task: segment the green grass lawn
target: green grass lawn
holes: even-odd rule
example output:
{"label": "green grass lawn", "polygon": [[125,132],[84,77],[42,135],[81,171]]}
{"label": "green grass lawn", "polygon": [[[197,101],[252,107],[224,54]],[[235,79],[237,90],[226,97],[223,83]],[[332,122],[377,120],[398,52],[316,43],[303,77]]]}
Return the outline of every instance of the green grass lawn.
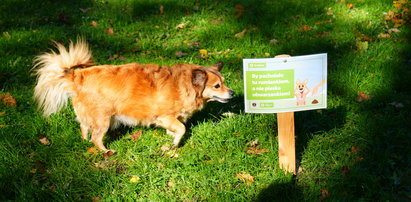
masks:
{"label": "green grass lawn", "polygon": [[[3,0],[0,4],[0,95],[5,104],[0,103],[0,200],[116,201],[123,200],[178,201],[304,201],[328,200],[355,201],[411,201],[411,77],[410,16],[411,2],[400,4],[386,0],[375,1],[357,0],[336,1],[318,0],[234,0],[230,1],[216,0],[197,1],[189,0],[59,0]],[[153,63],[168,65],[176,63],[189,63],[208,65],[221,61],[225,64],[223,71],[227,85],[236,92],[236,97],[227,104],[209,103],[204,110],[194,115],[186,125],[188,129],[181,146],[175,154],[161,151],[164,145],[171,144],[172,139],[162,128],[122,128],[109,132],[104,144],[118,152],[113,157],[94,152],[94,145],[81,139],[80,130],[71,106],[48,119],[42,118],[32,98],[35,81],[32,70],[34,56],[52,49],[52,40],[67,44],[79,36],[85,37],[90,44],[96,64]],[[299,175],[284,174],[278,165],[277,119],[275,114],[244,114],[242,59],[273,57],[279,54],[302,55],[328,52],[328,109],[295,113],[297,155],[299,163]],[[259,148],[269,152],[257,154],[246,153],[257,139]],[[14,97],[18,105],[10,106],[4,99],[7,92]],[[45,137],[51,144],[42,144],[39,137]],[[133,140],[132,133],[141,133],[140,139]],[[201,55],[199,50],[207,50],[207,55]],[[240,176],[244,176],[249,180],[243,181]]]}

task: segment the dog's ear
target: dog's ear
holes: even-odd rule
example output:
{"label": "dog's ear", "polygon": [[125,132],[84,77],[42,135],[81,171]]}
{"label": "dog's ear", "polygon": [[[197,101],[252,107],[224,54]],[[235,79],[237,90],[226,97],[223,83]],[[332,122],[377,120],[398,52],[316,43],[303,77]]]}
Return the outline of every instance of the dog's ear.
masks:
{"label": "dog's ear", "polygon": [[205,87],[205,84],[207,80],[207,74],[204,70],[200,69],[194,69],[192,72],[192,83],[197,95],[197,97],[200,97]]}
{"label": "dog's ear", "polygon": [[308,82],[308,79],[305,79],[303,83],[305,86]]}
{"label": "dog's ear", "polygon": [[211,66],[210,68],[214,69],[220,72],[222,70],[223,66],[223,62],[221,61],[219,61],[219,62]]}

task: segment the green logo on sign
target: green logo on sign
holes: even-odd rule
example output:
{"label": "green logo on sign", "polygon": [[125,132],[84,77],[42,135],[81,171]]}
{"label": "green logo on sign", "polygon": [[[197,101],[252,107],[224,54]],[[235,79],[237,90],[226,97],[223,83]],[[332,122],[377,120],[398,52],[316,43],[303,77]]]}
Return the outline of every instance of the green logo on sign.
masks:
{"label": "green logo on sign", "polygon": [[274,103],[260,103],[260,107],[263,108],[273,108],[274,107]]}
{"label": "green logo on sign", "polygon": [[266,63],[249,63],[248,66],[250,68],[266,68]]}

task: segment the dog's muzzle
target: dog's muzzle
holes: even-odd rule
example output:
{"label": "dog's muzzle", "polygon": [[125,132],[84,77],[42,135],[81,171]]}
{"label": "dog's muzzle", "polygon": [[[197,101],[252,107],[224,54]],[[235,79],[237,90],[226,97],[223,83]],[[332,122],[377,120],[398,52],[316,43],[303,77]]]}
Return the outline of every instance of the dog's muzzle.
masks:
{"label": "dog's muzzle", "polygon": [[234,93],[234,91],[230,90],[229,89],[228,96],[227,98],[217,97],[219,96],[213,96],[212,99],[219,102],[224,103],[225,103],[229,102],[229,98],[230,99],[233,97]]}

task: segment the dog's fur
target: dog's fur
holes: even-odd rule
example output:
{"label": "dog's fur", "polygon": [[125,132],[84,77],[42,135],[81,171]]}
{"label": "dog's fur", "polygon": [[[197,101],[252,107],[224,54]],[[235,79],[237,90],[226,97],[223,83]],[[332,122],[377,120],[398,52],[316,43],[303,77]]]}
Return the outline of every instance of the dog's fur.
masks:
{"label": "dog's fur", "polygon": [[120,65],[107,65],[93,66],[91,53],[84,39],[78,39],[77,43],[70,42],[68,50],[62,44],[56,43],[58,53],[54,52],[42,54],[35,59],[37,70],[37,84],[34,90],[34,96],[45,117],[57,112],[67,104],[69,97],[71,97],[73,106],[79,122],[83,140],[88,138],[89,131],[91,134],[91,141],[102,151],[108,151],[103,143],[103,138],[110,126],[115,126],[119,123],[131,126],[140,125],[155,125],[165,128],[168,134],[174,135],[173,146],[177,147],[186,130],[183,123],[195,112],[203,108],[204,104],[209,101],[217,101],[225,103],[233,96],[233,91],[224,85],[224,79],[220,73],[222,62],[210,67],[188,64],[177,64],[171,67],[153,64],[143,65],[135,63]]}

